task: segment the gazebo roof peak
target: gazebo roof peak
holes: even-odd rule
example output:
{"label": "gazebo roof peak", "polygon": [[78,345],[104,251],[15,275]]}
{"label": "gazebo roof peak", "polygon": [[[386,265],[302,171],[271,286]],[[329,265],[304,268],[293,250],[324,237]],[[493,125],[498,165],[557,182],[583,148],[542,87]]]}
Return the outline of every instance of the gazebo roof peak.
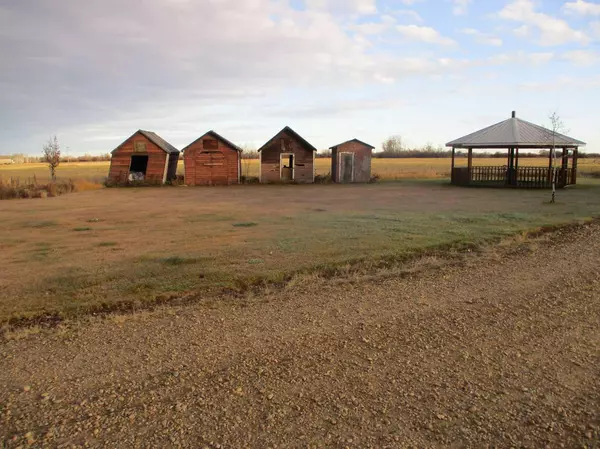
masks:
{"label": "gazebo roof peak", "polygon": [[555,133],[551,130],[516,117],[516,111],[512,111],[511,118],[482,129],[473,133],[447,143],[446,146],[457,148],[491,149],[498,148],[523,148],[538,149],[549,148],[553,146],[560,147],[567,147],[572,148],[586,145],[586,143],[559,133]]}

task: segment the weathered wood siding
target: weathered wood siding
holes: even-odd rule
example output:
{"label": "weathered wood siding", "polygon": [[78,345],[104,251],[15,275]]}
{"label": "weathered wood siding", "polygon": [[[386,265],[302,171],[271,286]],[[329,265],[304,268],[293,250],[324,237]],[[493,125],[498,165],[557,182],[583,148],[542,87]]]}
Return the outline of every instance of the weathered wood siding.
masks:
{"label": "weathered wood siding", "polygon": [[293,153],[295,158],[294,163],[294,181],[300,183],[314,183],[314,153],[312,149],[308,148],[294,136],[284,130],[279,133],[268,145],[262,148],[261,153],[261,183],[277,182],[281,182],[281,153]]}
{"label": "weathered wood siding", "polygon": [[240,153],[229,145],[213,136],[207,135],[186,148],[184,153],[185,181],[187,185],[226,185],[239,184]]}
{"label": "weathered wood siding", "polygon": [[[140,133],[136,133],[125,142],[112,154],[109,172],[109,180],[115,183],[125,183],[128,179],[129,171],[132,155],[148,156],[148,162],[145,181],[162,183],[165,172],[165,166],[167,158],[167,153]],[[145,151],[134,151],[136,141],[145,143]],[[170,156],[177,159],[178,155],[175,154]]]}
{"label": "weathered wood siding", "polygon": [[354,154],[353,183],[365,183],[370,181],[371,175],[371,169],[372,149],[369,147],[357,141],[351,141],[338,146],[332,150],[332,178],[334,182],[341,182],[341,175],[340,171],[341,167],[341,153],[350,153]]}

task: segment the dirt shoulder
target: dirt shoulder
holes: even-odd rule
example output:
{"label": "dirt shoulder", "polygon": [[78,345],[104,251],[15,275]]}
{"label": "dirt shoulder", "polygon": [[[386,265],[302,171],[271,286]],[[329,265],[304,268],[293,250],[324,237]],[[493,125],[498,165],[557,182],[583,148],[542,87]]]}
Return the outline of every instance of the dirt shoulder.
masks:
{"label": "dirt shoulder", "polygon": [[569,233],[565,231],[510,247],[465,257],[457,264],[427,259],[407,270],[336,280],[310,279],[258,297],[75,322],[60,328],[0,343],[0,439],[7,447],[81,445],[96,447],[208,447],[212,448],[273,447],[481,447],[485,445],[535,447],[596,447],[600,436],[600,224],[593,224]]}

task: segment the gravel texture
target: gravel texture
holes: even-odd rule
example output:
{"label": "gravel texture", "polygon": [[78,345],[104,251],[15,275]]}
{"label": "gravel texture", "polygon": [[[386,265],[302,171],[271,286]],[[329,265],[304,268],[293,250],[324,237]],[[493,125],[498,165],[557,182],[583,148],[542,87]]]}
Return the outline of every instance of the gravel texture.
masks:
{"label": "gravel texture", "polygon": [[600,225],[593,224],[446,260],[427,259],[394,270],[336,279],[303,278],[281,290],[261,293],[250,298],[208,302],[136,314],[79,320],[51,330],[10,332],[0,344],[0,447],[109,447],[277,448],[514,447],[600,447]]}

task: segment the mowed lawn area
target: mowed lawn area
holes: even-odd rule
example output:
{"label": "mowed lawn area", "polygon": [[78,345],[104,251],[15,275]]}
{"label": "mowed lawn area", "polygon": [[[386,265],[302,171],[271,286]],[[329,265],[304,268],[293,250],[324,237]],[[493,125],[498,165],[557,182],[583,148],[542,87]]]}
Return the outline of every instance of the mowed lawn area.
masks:
{"label": "mowed lawn area", "polygon": [[[405,159],[372,159],[372,173],[379,175],[382,180],[415,179],[430,179],[449,178],[451,161],[447,158],[409,158]],[[59,178],[70,179],[79,179],[102,183],[108,174],[110,162],[74,162],[70,163],[63,163],[58,169],[57,174]],[[7,181],[11,178],[19,178],[24,181],[35,176],[41,182],[47,182],[49,178],[49,172],[47,166],[43,164],[0,165],[0,179]],[[594,172],[600,177],[600,158],[579,159],[579,173],[584,176]],[[242,172],[245,176],[258,177],[259,173],[259,160],[242,160]],[[490,165],[499,166],[507,164],[505,159],[489,158],[474,158],[474,166],[486,166]],[[316,163],[316,174],[325,175],[331,171],[331,160],[327,158],[317,158]],[[547,162],[546,158],[523,158],[519,161],[521,166],[546,166]],[[457,165],[466,165],[466,158],[457,158]],[[180,160],[178,172],[183,175],[183,161]]]}
{"label": "mowed lawn area", "polygon": [[261,185],[203,188],[179,187],[103,189],[44,199],[0,201],[0,323],[15,316],[33,316],[47,312],[59,312],[66,315],[84,312],[95,306],[123,302],[143,303],[164,296],[197,293],[202,296],[264,280],[281,280],[297,272],[343,267],[348,264],[399,258],[424,249],[442,245],[477,243],[548,225],[570,222],[596,216],[600,210],[600,184],[589,180],[583,185],[559,191],[557,204],[548,205],[549,191],[451,187],[446,181],[429,181],[405,181],[363,185]]}

